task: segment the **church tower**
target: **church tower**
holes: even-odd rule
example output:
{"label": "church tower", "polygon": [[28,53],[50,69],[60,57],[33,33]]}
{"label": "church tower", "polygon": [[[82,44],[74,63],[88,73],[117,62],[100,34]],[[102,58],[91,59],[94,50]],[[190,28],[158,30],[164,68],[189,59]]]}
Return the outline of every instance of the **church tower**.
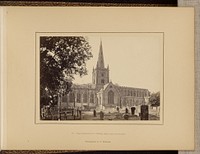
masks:
{"label": "church tower", "polygon": [[96,85],[97,90],[100,90],[103,86],[109,82],[109,65],[106,69],[104,65],[103,49],[102,45],[102,41],[101,40],[100,45],[98,59],[96,66],[96,68],[93,68],[92,83]]}

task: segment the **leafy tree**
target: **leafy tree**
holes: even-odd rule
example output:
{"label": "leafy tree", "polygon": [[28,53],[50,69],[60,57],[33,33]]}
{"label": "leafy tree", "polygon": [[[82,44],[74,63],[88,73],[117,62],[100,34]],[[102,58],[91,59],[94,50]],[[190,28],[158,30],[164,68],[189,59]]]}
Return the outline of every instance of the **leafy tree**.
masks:
{"label": "leafy tree", "polygon": [[149,101],[151,104],[151,106],[156,107],[160,106],[160,92],[156,92],[158,93],[152,93],[150,96]]}
{"label": "leafy tree", "polygon": [[57,100],[58,94],[64,94],[68,93],[71,89],[73,79],[75,74],[82,76],[87,74],[86,61],[92,57],[92,53],[90,51],[91,48],[86,38],[81,36],[73,36],[67,37],[61,36],[57,37],[51,36],[41,36],[40,39],[40,94],[41,98],[40,100],[41,106],[50,102],[55,103]]}

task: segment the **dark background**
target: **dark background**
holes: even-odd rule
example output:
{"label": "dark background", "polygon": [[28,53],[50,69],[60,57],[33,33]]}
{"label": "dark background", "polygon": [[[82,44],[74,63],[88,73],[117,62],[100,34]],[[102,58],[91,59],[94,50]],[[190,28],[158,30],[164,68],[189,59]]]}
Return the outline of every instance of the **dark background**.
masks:
{"label": "dark background", "polygon": [[92,6],[90,5],[105,6],[111,5],[118,6],[150,6],[155,7],[153,6],[160,7],[158,6],[167,7],[167,6],[176,7],[177,5],[177,0],[55,0],[57,1],[49,0],[44,1],[42,0],[38,0],[24,1],[26,0],[14,1],[9,0],[5,1],[0,1],[0,6],[46,6],[44,5],[53,6],[61,6],[76,5],[83,6],[87,5]]}

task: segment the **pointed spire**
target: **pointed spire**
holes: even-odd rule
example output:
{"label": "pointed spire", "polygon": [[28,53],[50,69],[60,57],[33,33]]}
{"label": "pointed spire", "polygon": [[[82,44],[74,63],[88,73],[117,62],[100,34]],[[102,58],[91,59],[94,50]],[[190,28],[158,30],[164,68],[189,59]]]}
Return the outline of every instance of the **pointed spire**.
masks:
{"label": "pointed spire", "polygon": [[103,52],[102,41],[100,41],[99,55],[98,58],[97,64],[97,68],[104,68],[104,61]]}

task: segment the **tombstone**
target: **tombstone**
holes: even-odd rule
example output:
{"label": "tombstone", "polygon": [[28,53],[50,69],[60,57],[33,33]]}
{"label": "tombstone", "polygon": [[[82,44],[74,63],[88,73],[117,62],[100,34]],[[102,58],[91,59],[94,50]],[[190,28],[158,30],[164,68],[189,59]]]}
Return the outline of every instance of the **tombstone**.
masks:
{"label": "tombstone", "polygon": [[125,120],[128,120],[129,119],[129,115],[128,114],[124,114],[124,116],[123,116]]}
{"label": "tombstone", "polygon": [[94,108],[93,113],[94,117],[96,117],[96,110]]}
{"label": "tombstone", "polygon": [[135,115],[135,112],[136,108],[135,107],[131,107],[131,114],[134,115]]}
{"label": "tombstone", "polygon": [[104,112],[102,111],[100,111],[100,120],[103,120],[104,118]]}
{"label": "tombstone", "polygon": [[142,105],[141,108],[141,120],[148,120],[149,118],[148,119],[149,114],[148,105]]}

